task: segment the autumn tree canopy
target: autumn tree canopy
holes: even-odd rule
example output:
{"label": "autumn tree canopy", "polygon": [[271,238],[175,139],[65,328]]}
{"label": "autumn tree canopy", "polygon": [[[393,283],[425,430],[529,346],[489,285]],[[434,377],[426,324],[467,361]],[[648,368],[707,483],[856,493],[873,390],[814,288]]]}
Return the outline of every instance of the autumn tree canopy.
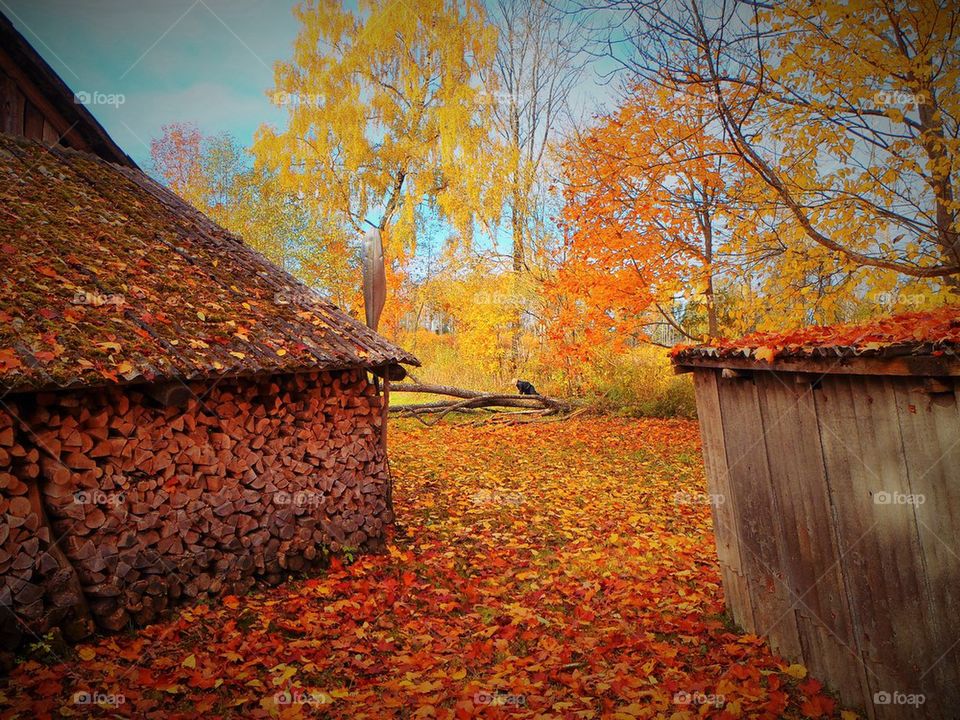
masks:
{"label": "autumn tree canopy", "polygon": [[[567,254],[555,286],[561,298],[579,298],[580,302],[567,302],[559,323],[565,330],[578,322],[592,343],[613,327],[622,338],[642,334],[645,318],[667,323],[688,339],[718,335],[719,329],[714,277],[722,265],[717,252],[728,229],[720,214],[735,201],[742,172],[730,147],[718,136],[710,105],[705,99],[645,83],[635,86],[621,107],[567,146],[564,167],[565,208],[562,216],[567,230]],[[671,309],[680,297],[699,310],[700,323],[682,322]]]}
{"label": "autumn tree canopy", "polygon": [[[931,1],[910,7],[870,1],[853,4],[790,2],[773,5],[738,3],[724,5],[693,0],[686,2],[606,2],[604,18],[619,17],[616,29],[597,32],[603,52],[637,81],[622,95],[619,109],[570,144],[564,219],[569,223],[570,262],[560,269],[568,295],[594,311],[609,335],[618,317],[634,316],[672,296],[681,308],[666,320],[697,324],[696,287],[704,285],[689,270],[709,268],[710,293],[722,316],[710,324],[709,334],[744,331],[842,320],[881,310],[922,308],[944,302],[956,292],[960,268],[957,251],[958,214],[956,165],[960,88],[956,7]],[[682,216],[699,232],[699,245],[711,258],[673,251],[669,245],[690,237],[688,230],[674,223]],[[700,189],[679,204],[674,192],[688,184],[693,169]],[[722,192],[704,192],[710,167]],[[692,124],[682,118],[692,104],[701,116]],[[655,118],[656,98],[669,98]],[[652,163],[648,160],[663,146],[669,151]],[[627,279],[631,264],[639,278]]]}
{"label": "autumn tree canopy", "polygon": [[[827,256],[841,272],[855,273],[861,268],[887,270],[905,277],[943,279],[954,285],[959,272],[957,174],[960,61],[957,6],[945,0],[930,0],[909,4],[867,0],[855,3],[796,0],[773,4],[644,1],[638,3],[607,2],[613,10],[621,10],[631,29],[629,49],[614,54],[632,72],[677,90],[713,97],[716,116],[738,154],[767,194],[757,199],[768,216],[788,218],[791,227],[779,241],[811,248],[809,270]],[[769,234],[755,233],[758,243],[774,240]]]}
{"label": "autumn tree canopy", "polygon": [[287,126],[280,130],[264,126],[253,149],[259,164],[278,173],[279,181],[319,215],[359,233],[372,226],[385,233],[385,248],[393,256],[413,252],[417,222],[428,206],[467,233],[481,200],[485,177],[477,170],[486,137],[482,122],[484,109],[478,80],[480,69],[490,63],[495,36],[476,3],[457,4],[436,0],[413,3],[359,1],[359,15],[330,2],[305,2],[294,11],[301,25],[291,62],[277,63],[272,100],[288,110]]}

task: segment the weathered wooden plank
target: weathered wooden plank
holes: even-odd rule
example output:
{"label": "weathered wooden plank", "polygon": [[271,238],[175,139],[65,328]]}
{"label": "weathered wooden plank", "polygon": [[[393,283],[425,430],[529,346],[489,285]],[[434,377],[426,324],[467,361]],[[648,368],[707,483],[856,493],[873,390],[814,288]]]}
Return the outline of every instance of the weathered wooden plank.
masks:
{"label": "weathered wooden plank", "polygon": [[60,139],[60,134],[52,124],[45,118],[44,120],[42,134],[42,141],[50,146],[58,143]]}
{"label": "weathered wooden plank", "polygon": [[756,632],[767,637],[773,650],[789,658],[798,659],[802,654],[794,610],[785,581],[779,544],[782,532],[779,520],[779,509],[772,491],[762,416],[756,387],[752,379],[720,381],[718,387],[730,484],[734,489],[741,556],[750,588]]}
{"label": "weathered wooden plank", "polygon": [[716,545],[722,573],[724,592],[729,613],[739,626],[750,632],[756,632],[747,580],[744,574],[739,545],[736,512],[736,503],[726,466],[726,457],[717,384],[717,370],[703,370],[694,374],[694,382],[705,466],[709,493],[714,499],[711,505]]}
{"label": "weathered wooden plank", "polygon": [[[923,580],[916,561],[920,551],[915,517],[910,506],[897,500],[909,494],[893,388],[889,379],[859,377],[824,377],[815,396],[823,455],[837,520],[840,555],[868,680],[872,694],[879,692],[921,693],[931,688],[918,678],[931,644],[924,622]],[[904,705],[877,705],[873,710],[879,719],[904,717]]]}
{"label": "weathered wooden plank", "polygon": [[755,377],[763,418],[773,490],[781,515],[782,532],[780,549],[786,581],[791,591],[791,601],[795,606],[804,662],[815,676],[826,680],[848,705],[861,706],[869,690],[844,585],[825,468],[823,462],[813,391],[809,383],[798,384],[790,377],[767,375]]}
{"label": "weathered wooden plank", "polygon": [[38,140],[43,140],[43,135],[44,117],[38,108],[28,101],[25,102],[24,115],[24,130],[23,135],[28,138]]}
{"label": "weathered wooden plank", "polygon": [[943,707],[960,708],[960,573],[960,440],[960,414],[955,392],[927,393],[921,383],[904,380],[896,383],[897,418],[903,440],[910,492],[919,501],[910,506],[916,516],[921,554],[917,557],[929,605],[926,613],[933,643],[928,664],[921,672],[925,679],[931,678],[934,689],[927,701]]}
{"label": "weathered wooden plank", "polygon": [[[4,73],[10,78],[22,97],[28,100],[41,111],[47,121],[55,128],[61,128],[63,133],[57,132],[64,144],[79,150],[90,151],[90,144],[81,133],[78,127],[63,119],[49,98],[39,91],[34,82],[25,74],[24,69],[18,66],[2,53],[0,53],[0,72]],[[22,134],[22,131],[15,134]]]}
{"label": "weathered wooden plank", "polygon": [[0,131],[11,135],[22,136],[24,128],[24,116],[25,100],[24,96],[13,79],[0,71]]}

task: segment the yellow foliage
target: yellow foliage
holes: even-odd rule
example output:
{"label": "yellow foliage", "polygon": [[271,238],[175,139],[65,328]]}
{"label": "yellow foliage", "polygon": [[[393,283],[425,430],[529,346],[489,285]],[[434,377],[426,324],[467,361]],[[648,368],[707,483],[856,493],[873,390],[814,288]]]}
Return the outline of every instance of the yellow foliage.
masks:
{"label": "yellow foliage", "polygon": [[317,216],[362,233],[371,223],[383,230],[388,257],[409,259],[415,248],[418,220],[428,199],[461,233],[469,234],[482,188],[471,173],[484,165],[479,159],[485,149],[484,108],[477,81],[479,71],[490,63],[496,38],[477,2],[454,3],[438,0],[377,2],[360,0],[357,15],[336,3],[309,0],[294,11],[301,25],[291,62],[276,64],[273,101],[287,109],[289,126],[283,131],[261,127],[254,149],[259,163],[277,172],[283,186],[298,194]]}

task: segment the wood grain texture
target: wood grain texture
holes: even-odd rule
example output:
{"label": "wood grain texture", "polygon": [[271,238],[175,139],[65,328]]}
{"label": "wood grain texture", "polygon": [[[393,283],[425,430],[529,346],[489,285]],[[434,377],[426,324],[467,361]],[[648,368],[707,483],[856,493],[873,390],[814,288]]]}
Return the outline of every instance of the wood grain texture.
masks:
{"label": "wood grain texture", "polygon": [[785,580],[786,576],[780,544],[782,533],[780,514],[772,488],[766,440],[757,389],[752,379],[720,380],[719,393],[727,467],[737,506],[736,514],[741,556],[748,580],[756,632],[767,637],[773,649],[789,658],[800,658],[801,648],[793,603]]}
{"label": "wood grain texture", "polygon": [[787,378],[768,374],[756,378],[763,417],[773,489],[781,516],[781,555],[796,614],[804,661],[815,676],[830,678],[832,686],[846,702],[856,706],[869,689],[854,628],[839,555],[833,508],[822,453],[813,389],[809,383],[786,382]]}
{"label": "wood grain texture", "polygon": [[23,135],[28,138],[39,140],[43,141],[44,116],[36,106],[26,100],[24,111],[24,124]]}
{"label": "wood grain texture", "polygon": [[922,669],[921,675],[932,678],[931,686],[937,689],[937,701],[947,707],[960,708],[960,562],[960,418],[955,392],[927,392],[925,384],[904,382],[895,384],[895,399],[910,492],[918,501],[908,506],[915,516],[921,553],[918,557],[927,603],[924,614],[930,627],[932,641],[930,666]]}
{"label": "wood grain texture", "polygon": [[25,98],[14,80],[0,70],[0,131],[12,135],[23,135],[24,124]]}
{"label": "wood grain texture", "polygon": [[772,364],[750,358],[713,358],[707,357],[683,360],[674,364],[674,371],[679,374],[693,371],[698,368],[716,368],[759,373],[806,373],[818,376],[835,374],[869,376],[885,375],[909,377],[960,377],[960,361],[956,357],[946,356],[935,357],[930,355],[904,355],[895,357],[872,358],[855,356],[831,358],[778,359]]}
{"label": "wood grain texture", "polygon": [[696,372],[694,379],[708,489],[714,501],[711,505],[717,549],[723,580],[723,587],[728,610],[734,621],[741,627],[749,632],[757,632],[753,616],[750,594],[740,552],[738,537],[737,505],[728,474],[717,383],[718,371]]}

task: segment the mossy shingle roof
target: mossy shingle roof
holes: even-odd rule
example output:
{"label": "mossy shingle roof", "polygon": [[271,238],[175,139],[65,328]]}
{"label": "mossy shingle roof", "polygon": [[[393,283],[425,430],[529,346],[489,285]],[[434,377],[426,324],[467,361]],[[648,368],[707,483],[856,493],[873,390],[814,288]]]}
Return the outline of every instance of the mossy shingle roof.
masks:
{"label": "mossy shingle roof", "polygon": [[96,156],[0,134],[0,386],[11,391],[178,379],[188,380],[222,376],[418,363],[414,357],[335,307],[139,170],[112,164]]}

